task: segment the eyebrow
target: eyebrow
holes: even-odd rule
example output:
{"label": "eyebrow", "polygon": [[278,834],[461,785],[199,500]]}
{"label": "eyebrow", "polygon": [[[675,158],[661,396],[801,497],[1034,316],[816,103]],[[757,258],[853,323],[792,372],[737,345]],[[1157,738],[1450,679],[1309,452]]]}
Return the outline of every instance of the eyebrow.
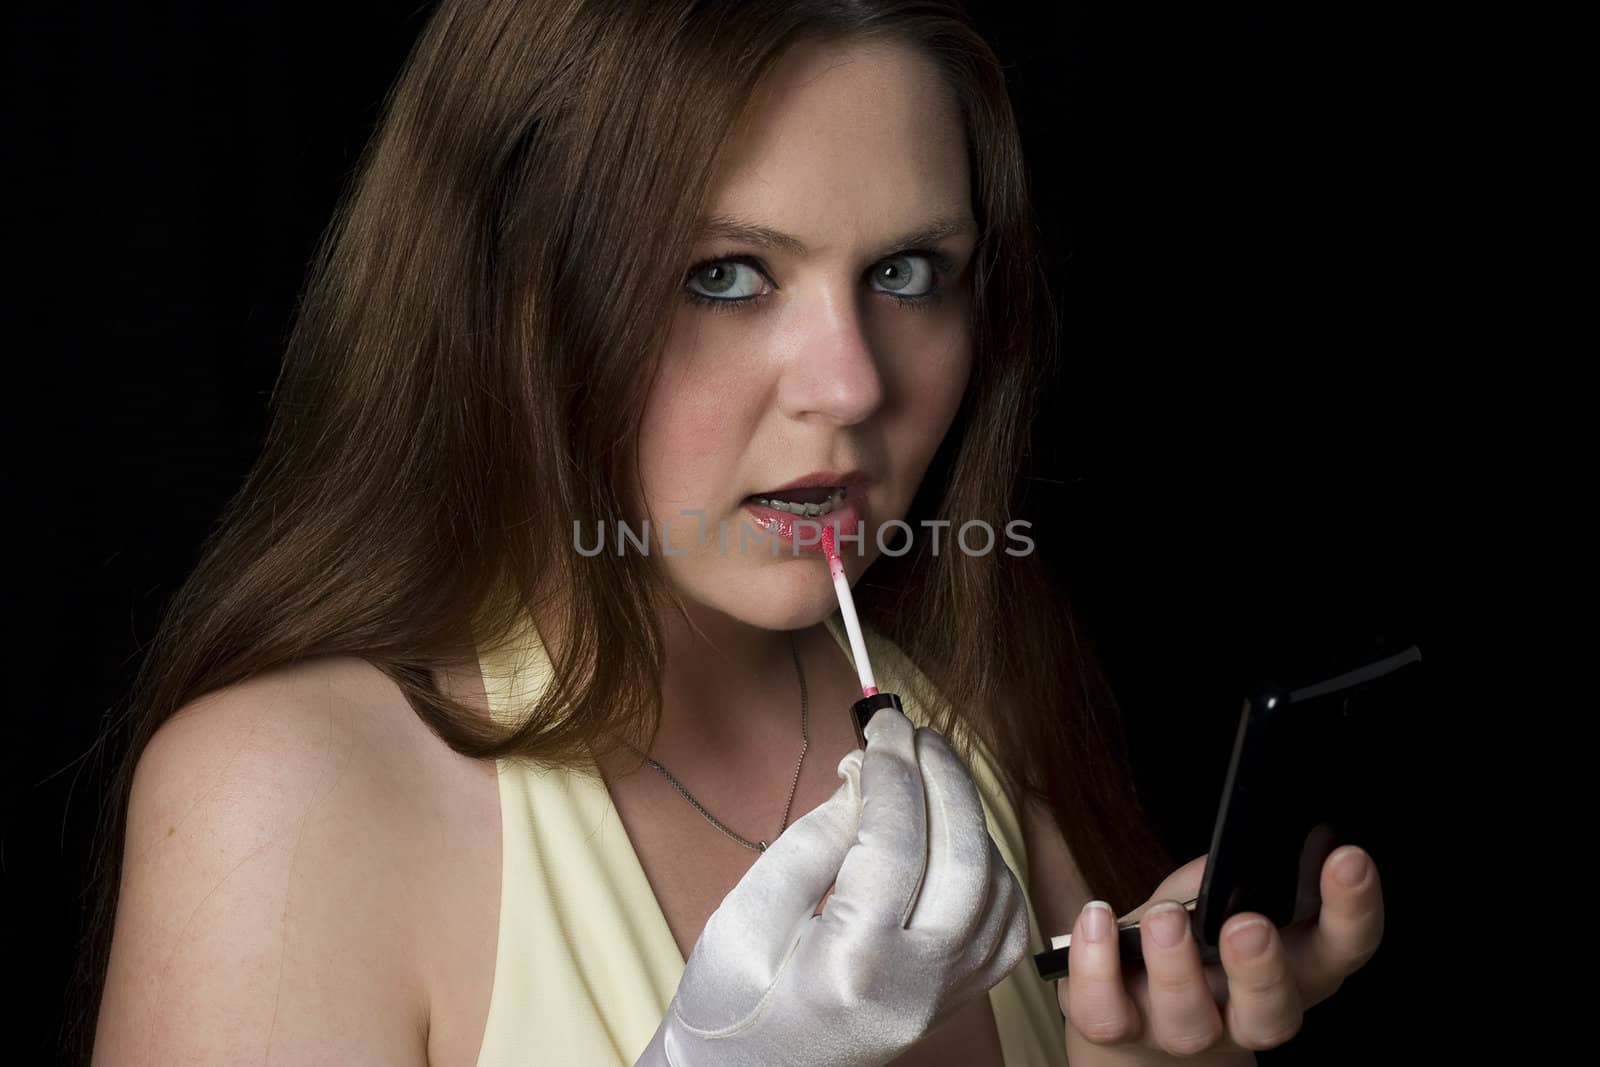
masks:
{"label": "eyebrow", "polygon": [[[808,253],[806,245],[795,236],[733,216],[717,215],[703,219],[696,232],[696,241],[718,238],[740,241],[802,257]],[[940,217],[914,231],[902,234],[881,246],[880,256],[887,256],[906,249],[926,246],[956,235],[977,232],[977,224],[970,215]]]}

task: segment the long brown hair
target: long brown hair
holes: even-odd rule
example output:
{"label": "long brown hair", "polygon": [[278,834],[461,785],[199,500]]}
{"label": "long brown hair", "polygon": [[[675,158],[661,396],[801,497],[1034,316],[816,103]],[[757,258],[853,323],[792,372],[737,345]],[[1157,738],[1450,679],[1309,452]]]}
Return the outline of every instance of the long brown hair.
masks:
{"label": "long brown hair", "polygon": [[[765,73],[798,40],[892,40],[920,47],[938,63],[962,106],[980,239],[974,263],[974,365],[969,392],[905,520],[985,521],[998,531],[1014,518],[1035,393],[1055,346],[1018,135],[999,62],[956,5],[932,0],[446,0],[438,5],[384,102],[380,121],[318,247],[289,339],[264,450],[168,608],[130,696],[133,724],[99,835],[98,894],[81,960],[77,1029],[86,1062],[110,949],[132,768],[153,732],[182,706],[207,693],[309,656],[360,656],[383,671],[443,741],[465,756],[580,763],[613,735],[654,736],[663,648],[654,608],[662,589],[654,558],[635,553],[582,555],[548,531],[576,520],[589,530],[623,516],[639,415],[683,276],[695,226],[713,182],[717,154]],[[1045,799],[1095,894],[1131,908],[1165,872],[1168,861],[1135,797],[1111,697],[1037,556],[930,551],[879,559],[858,586],[859,612],[924,670],[942,698],[942,730],[958,741],[968,727],[996,753],[1012,793]],[[500,641],[528,614],[558,620],[555,685],[517,728],[507,730],[438,691],[433,672]]]}

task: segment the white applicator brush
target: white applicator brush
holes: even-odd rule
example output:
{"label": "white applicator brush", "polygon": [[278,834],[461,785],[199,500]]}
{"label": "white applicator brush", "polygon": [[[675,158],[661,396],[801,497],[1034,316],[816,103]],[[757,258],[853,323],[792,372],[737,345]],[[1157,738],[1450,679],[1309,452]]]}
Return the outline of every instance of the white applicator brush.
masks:
{"label": "white applicator brush", "polygon": [[822,547],[828,562],[833,583],[864,696],[852,706],[858,741],[863,749],[867,743],[864,731],[867,723],[875,712],[881,708],[892,707],[904,713],[900,699],[897,694],[880,692],[875,681],[842,559],[836,549],[834,527],[825,525],[822,532]]}

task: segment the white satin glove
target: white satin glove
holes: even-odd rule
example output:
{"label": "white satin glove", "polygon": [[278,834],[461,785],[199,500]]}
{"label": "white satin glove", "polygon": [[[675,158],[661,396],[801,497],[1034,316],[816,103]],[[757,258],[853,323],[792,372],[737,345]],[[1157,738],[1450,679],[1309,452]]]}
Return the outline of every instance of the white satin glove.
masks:
{"label": "white satin glove", "polygon": [[[965,766],[937,731],[914,727],[897,709],[883,709],[867,723],[867,747],[847,754],[837,768],[845,783],[831,798],[794,823],[766,850],[711,915],[696,943],[666,1016],[635,1067],[877,1067],[895,1058],[961,1005],[998,984],[1023,959],[1029,939],[1024,896],[987,832],[978,792]],[[820,916],[813,912],[831,884],[835,887]]]}

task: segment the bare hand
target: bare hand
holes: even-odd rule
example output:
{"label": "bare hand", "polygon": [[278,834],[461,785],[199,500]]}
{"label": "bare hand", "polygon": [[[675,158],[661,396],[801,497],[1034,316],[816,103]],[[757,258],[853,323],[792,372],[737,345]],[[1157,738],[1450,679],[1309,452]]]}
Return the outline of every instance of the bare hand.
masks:
{"label": "bare hand", "polygon": [[[1069,976],[1058,983],[1058,996],[1067,1020],[1067,1052],[1077,1045],[1147,1047],[1181,1057],[1207,1051],[1257,1051],[1281,1046],[1300,1031],[1305,1010],[1336,992],[1345,978],[1372,958],[1383,936],[1384,908],[1377,869],[1365,851],[1350,845],[1331,854],[1321,871],[1321,911],[1312,921],[1280,930],[1258,912],[1231,916],[1221,932],[1222,965],[1202,964],[1190,927],[1190,916],[1178,903],[1197,896],[1207,857],[1202,856],[1172,873],[1145,904],[1126,917],[1140,919],[1145,970],[1125,977],[1117,954],[1112,912],[1100,901],[1086,906],[1075,925],[1069,952]],[[1361,866],[1353,886],[1340,876],[1351,861]],[[1163,934],[1177,939],[1169,947],[1160,943]]]}

